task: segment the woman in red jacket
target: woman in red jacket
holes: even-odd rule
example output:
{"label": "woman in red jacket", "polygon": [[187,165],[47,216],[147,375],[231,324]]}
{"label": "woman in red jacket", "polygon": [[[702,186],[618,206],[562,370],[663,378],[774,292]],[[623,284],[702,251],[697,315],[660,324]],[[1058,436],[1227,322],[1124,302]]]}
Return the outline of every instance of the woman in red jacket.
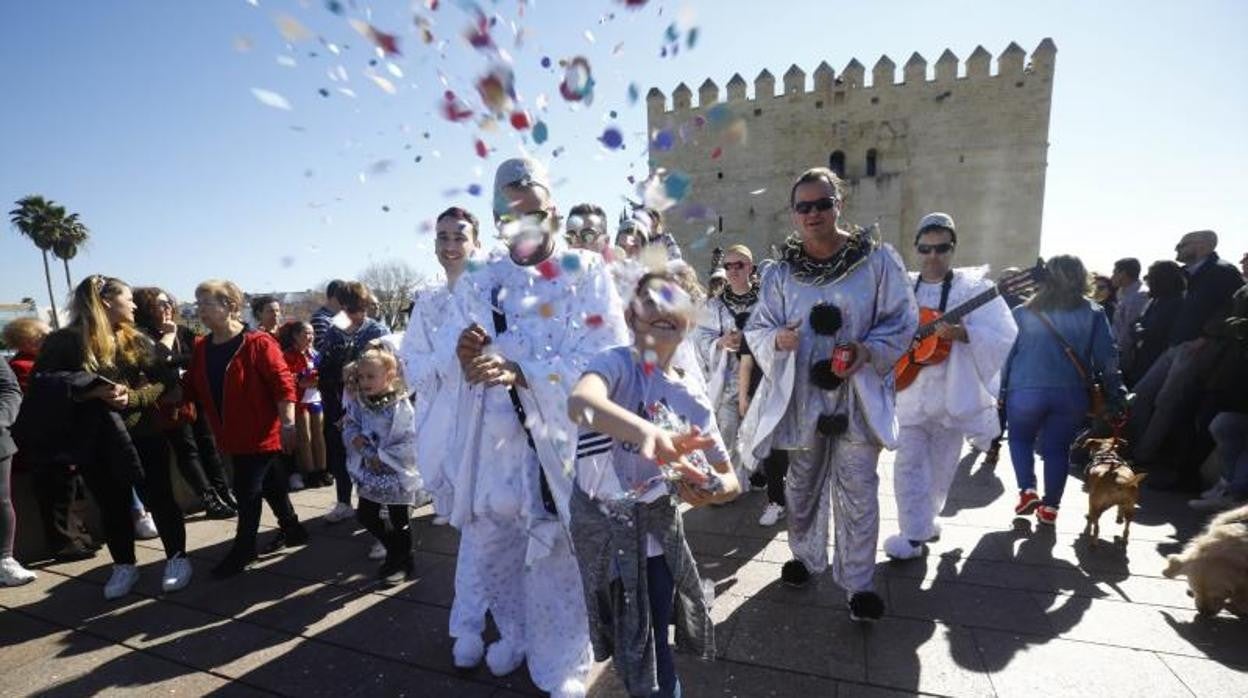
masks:
{"label": "woman in red jacket", "polygon": [[293,448],[295,387],[277,342],[266,332],[251,330],[240,320],[244,297],[239,287],[230,281],[211,280],[200,283],[195,292],[198,317],[211,334],[197,340],[184,384],[188,396],[203,407],[221,453],[228,458],[233,468],[233,485],[238,506],[238,525],[233,548],[211,573],[219,579],[241,573],[255,557],[262,496],[270,503],[281,527],[281,541],[288,546],[306,543],[308,533],[299,523],[289,499],[280,464],[282,453]]}

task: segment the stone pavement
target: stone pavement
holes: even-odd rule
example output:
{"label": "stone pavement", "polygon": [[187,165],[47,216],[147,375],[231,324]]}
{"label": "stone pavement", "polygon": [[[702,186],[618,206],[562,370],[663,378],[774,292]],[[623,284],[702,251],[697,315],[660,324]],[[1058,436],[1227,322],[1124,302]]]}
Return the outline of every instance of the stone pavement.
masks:
{"label": "stone pavement", "polygon": [[[1013,475],[1004,458],[994,472],[965,459],[943,519],[943,534],[926,559],[889,564],[880,553],[877,583],[889,606],[886,618],[869,628],[848,621],[843,593],[826,578],[799,592],[778,584],[779,565],[789,558],[783,530],[757,527],[762,495],[754,492],[733,505],[687,513],[689,536],[705,575],[715,581],[719,660],[710,664],[677,655],[686,696],[878,696],[922,694],[965,696],[1248,696],[1248,622],[1227,615],[1197,620],[1184,583],[1161,578],[1164,556],[1177,550],[1202,524],[1177,497],[1147,493],[1127,546],[1112,541],[1120,531],[1107,513],[1098,547],[1080,537],[1087,498],[1073,480],[1056,530],[1012,519]],[[319,517],[332,503],[332,487],[295,493],[294,499],[314,538],[310,546],[272,555],[235,580],[213,582],[207,571],[227,550],[234,523],[189,519],[188,538],[197,576],[187,590],[165,597],[158,593],[163,557],[158,540],[139,543],[142,579],[131,597],[106,603],[100,590],[110,571],[106,553],[81,563],[35,565],[41,578],[26,587],[0,590],[0,696],[125,694],[504,696],[540,695],[523,670],[499,680],[483,668],[466,675],[454,672],[446,630],[458,538],[451,528],[430,526],[428,509],[420,511],[415,528],[418,578],[393,589],[378,587],[366,554],[371,540],[351,522],[328,525]],[[896,529],[888,453],[882,471],[883,537]],[[591,696],[624,695],[607,665],[597,665],[593,674]]]}

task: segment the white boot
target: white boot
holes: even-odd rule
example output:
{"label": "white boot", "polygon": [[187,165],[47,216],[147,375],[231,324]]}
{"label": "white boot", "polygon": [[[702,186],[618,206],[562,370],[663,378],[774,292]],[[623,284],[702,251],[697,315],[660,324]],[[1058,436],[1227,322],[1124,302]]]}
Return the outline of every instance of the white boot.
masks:
{"label": "white boot", "polygon": [[577,678],[567,678],[555,689],[551,693],[551,698],[584,698],[587,694],[587,690],[585,684]]}
{"label": "white boot", "polygon": [[900,534],[896,534],[887,538],[884,542],[884,550],[890,559],[901,560],[913,559],[919,557],[923,554],[923,544],[916,545]]}
{"label": "white boot", "polygon": [[0,559],[0,586],[18,586],[23,585],[35,580],[38,577],[35,573],[23,567],[17,560],[10,556]]}
{"label": "white boot", "polygon": [[492,674],[498,677],[507,675],[515,671],[524,660],[525,656],[523,651],[515,647],[507,639],[500,639],[490,645],[486,653],[486,662]]}
{"label": "white boot", "polygon": [[458,669],[470,669],[479,665],[484,657],[485,651],[483,640],[479,635],[471,635],[455,639],[453,647],[453,658],[454,666]]}

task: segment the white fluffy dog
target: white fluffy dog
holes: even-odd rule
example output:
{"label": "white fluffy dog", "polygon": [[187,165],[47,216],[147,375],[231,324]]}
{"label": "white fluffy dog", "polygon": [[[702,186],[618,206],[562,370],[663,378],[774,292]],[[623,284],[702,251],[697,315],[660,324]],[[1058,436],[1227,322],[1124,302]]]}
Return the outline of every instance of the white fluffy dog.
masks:
{"label": "white fluffy dog", "polygon": [[1170,555],[1163,575],[1173,578],[1181,574],[1187,577],[1190,595],[1194,598],[1196,609],[1203,616],[1215,616],[1225,607],[1242,618],[1248,618],[1248,504],[1223,513],[1213,519],[1202,533],[1188,543],[1180,555]]}

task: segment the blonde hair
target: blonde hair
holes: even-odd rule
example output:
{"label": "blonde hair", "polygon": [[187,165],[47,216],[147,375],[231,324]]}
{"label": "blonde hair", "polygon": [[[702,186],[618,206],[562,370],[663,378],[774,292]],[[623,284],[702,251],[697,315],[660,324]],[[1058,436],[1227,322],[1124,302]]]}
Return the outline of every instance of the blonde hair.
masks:
{"label": "blonde hair", "polygon": [[209,279],[200,283],[196,288],[194,294],[196,298],[205,295],[220,303],[228,309],[232,318],[241,320],[242,309],[244,302],[244,295],[240,287],[231,281],[218,279]]}
{"label": "blonde hair", "polygon": [[352,395],[359,395],[358,382],[358,365],[365,363],[378,363],[387,370],[394,372],[395,378],[389,387],[392,392],[406,393],[407,390],[398,358],[389,345],[379,339],[374,339],[367,343],[355,360],[345,366],[343,370],[345,389]]}
{"label": "blonde hair", "polygon": [[23,346],[49,334],[50,329],[46,323],[36,317],[20,317],[6,324],[3,331],[3,338],[6,345],[11,348],[17,350]]}
{"label": "blonde hair", "polygon": [[745,244],[734,244],[724,249],[725,255],[730,254],[737,254],[753,262],[753,255],[750,249]]}
{"label": "blonde hair", "polygon": [[120,364],[136,366],[143,362],[151,352],[151,342],[130,322],[121,322],[115,329],[108,317],[105,301],[113,299],[130,287],[122,280],[97,274],[89,276],[76,287],[69,306],[71,320],[68,328],[80,334],[83,351],[83,366],[88,372],[115,368]]}

